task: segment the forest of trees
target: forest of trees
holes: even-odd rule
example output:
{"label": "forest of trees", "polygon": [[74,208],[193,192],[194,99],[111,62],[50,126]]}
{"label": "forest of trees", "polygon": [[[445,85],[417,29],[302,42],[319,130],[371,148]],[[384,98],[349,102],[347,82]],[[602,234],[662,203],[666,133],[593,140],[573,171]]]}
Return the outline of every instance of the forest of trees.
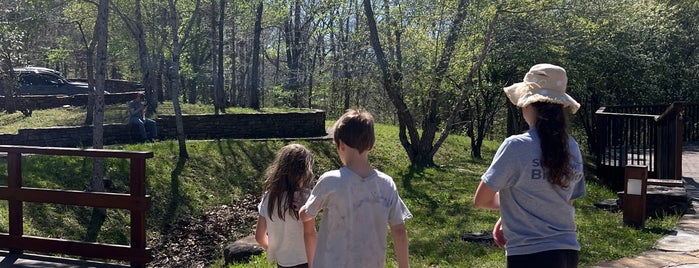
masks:
{"label": "forest of trees", "polygon": [[[91,77],[102,68],[107,78],[141,81],[150,104],[175,98],[181,102],[214,104],[214,113],[225,113],[227,107],[284,107],[324,109],[332,119],[351,106],[367,109],[381,122],[399,126],[399,139],[414,164],[429,164],[448,134],[459,133],[472,137],[471,155],[480,158],[480,143],[486,138],[502,138],[508,115],[517,111],[507,104],[501,87],[520,81],[531,65],[546,62],[562,66],[568,70],[570,94],[583,105],[574,120],[576,130],[583,135],[594,133],[594,112],[603,105],[664,103],[699,100],[699,0],[591,0],[587,1],[479,0],[426,1],[422,0],[290,0],[286,1],[270,0],[3,0],[0,4],[0,73],[9,78],[11,68],[30,65],[54,68],[71,77]],[[96,30],[99,6],[109,7],[107,32]],[[100,37],[106,37],[105,67],[98,65]],[[156,111],[158,105],[149,105],[150,112]]]}

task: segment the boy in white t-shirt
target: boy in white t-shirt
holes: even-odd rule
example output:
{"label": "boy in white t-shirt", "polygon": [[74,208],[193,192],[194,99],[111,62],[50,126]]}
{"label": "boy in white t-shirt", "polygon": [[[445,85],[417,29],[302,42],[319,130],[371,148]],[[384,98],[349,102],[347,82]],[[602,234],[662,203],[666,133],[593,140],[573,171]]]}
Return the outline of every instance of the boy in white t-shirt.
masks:
{"label": "boy in white t-shirt", "polygon": [[387,226],[390,226],[397,261],[400,268],[409,267],[407,230],[403,222],[413,216],[399,196],[395,184],[390,176],[372,168],[368,160],[368,154],[373,148],[375,139],[373,117],[367,111],[349,110],[338,119],[333,127],[334,139],[343,167],[337,170],[328,171],[321,176],[314,187],[308,200],[300,211],[302,221],[311,221],[322,209],[323,213],[318,234],[313,263],[313,267],[384,267],[386,262],[387,234]]}

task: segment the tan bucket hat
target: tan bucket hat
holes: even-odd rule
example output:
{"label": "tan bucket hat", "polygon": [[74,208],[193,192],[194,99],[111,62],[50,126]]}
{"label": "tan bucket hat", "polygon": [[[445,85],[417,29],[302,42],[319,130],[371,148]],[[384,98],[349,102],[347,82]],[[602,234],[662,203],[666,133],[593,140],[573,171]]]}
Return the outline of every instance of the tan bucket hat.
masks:
{"label": "tan bucket hat", "polygon": [[566,93],[567,79],[566,71],[562,67],[550,64],[538,64],[531,67],[525,76],[522,82],[504,88],[506,95],[513,104],[519,107],[523,107],[532,103],[539,102],[547,102],[560,104],[570,109],[573,114],[580,108],[580,104]]}

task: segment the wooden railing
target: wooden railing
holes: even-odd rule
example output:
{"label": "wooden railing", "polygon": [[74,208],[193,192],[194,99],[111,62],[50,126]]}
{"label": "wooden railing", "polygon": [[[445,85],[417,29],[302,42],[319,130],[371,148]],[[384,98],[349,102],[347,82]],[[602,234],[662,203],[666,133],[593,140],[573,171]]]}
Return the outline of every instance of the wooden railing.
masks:
{"label": "wooden railing", "polygon": [[687,142],[694,143],[699,142],[699,103],[693,103],[685,105],[684,120],[685,121],[684,141]]}
{"label": "wooden railing", "polygon": [[623,178],[624,166],[633,165],[647,166],[649,170],[649,177],[654,179],[675,180],[682,180],[682,145],[687,138],[684,134],[685,128],[695,131],[692,127],[687,127],[684,118],[686,103],[677,102],[667,106],[650,105],[646,106],[624,106],[602,107],[596,112],[598,136],[597,160],[598,168],[598,175],[606,179]]}
{"label": "wooden railing", "polygon": [[[146,159],[154,157],[152,152],[141,152],[110,150],[17,146],[8,146],[0,145],[0,152],[7,152],[7,186],[0,186],[0,200],[7,200],[9,205],[9,233],[0,233],[0,248],[9,249],[10,254],[22,254],[24,250],[31,251],[71,255],[92,258],[117,260],[130,262],[131,267],[144,267],[152,259],[150,250],[146,246],[146,212],[150,206],[150,196],[146,195]],[[114,209],[130,210],[130,246],[84,242],[24,235],[23,224],[23,202],[56,204]],[[89,192],[49,189],[28,188],[22,186],[22,154],[51,155],[130,159],[130,171],[129,194]]]}

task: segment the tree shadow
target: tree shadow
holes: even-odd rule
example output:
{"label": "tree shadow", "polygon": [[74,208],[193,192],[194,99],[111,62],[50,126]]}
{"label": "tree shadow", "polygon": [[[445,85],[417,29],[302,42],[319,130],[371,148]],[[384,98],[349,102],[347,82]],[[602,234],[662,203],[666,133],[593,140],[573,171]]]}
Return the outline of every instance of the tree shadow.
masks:
{"label": "tree shadow", "polygon": [[425,201],[428,208],[429,208],[430,212],[434,212],[438,208],[439,204],[428,194],[424,190],[420,189],[416,189],[413,185],[412,181],[416,178],[424,178],[424,167],[421,166],[411,165],[408,170],[408,171],[403,177],[403,188],[407,193],[406,197],[410,197],[421,202]]}
{"label": "tree shadow", "polygon": [[649,233],[664,235],[677,235],[677,231],[669,229],[662,228],[656,227],[649,228],[647,227],[643,227],[645,228],[641,228],[642,232]]}
{"label": "tree shadow", "polygon": [[180,190],[180,176],[187,161],[187,158],[179,158],[177,163],[171,174],[171,197],[167,209],[163,218],[161,229],[165,232],[169,230],[172,226],[172,221],[176,218],[177,214],[177,210],[181,202],[182,197]]}
{"label": "tree shadow", "polygon": [[107,212],[105,208],[93,208],[90,220],[86,232],[85,236],[83,237],[83,241],[90,242],[96,242],[101,229],[105,221],[107,216]]}
{"label": "tree shadow", "polygon": [[255,172],[251,172],[248,170],[241,170],[241,167],[234,164],[228,166],[232,171],[242,174],[248,173],[253,178],[247,178],[241,177],[235,182],[237,186],[250,192],[256,193],[261,190],[262,185],[260,180],[263,178],[268,165],[272,162],[276,155],[276,151],[284,145],[277,142],[266,142],[244,145],[240,142],[236,142],[232,144],[229,141],[229,148],[233,155],[246,158],[248,160],[240,160],[243,162],[249,162]]}
{"label": "tree shadow", "polygon": [[335,145],[329,142],[325,141],[316,141],[312,142],[309,142],[305,145],[309,150],[313,152],[315,160],[314,167],[314,171],[317,176],[329,170],[337,169],[343,166],[339,158]]}

